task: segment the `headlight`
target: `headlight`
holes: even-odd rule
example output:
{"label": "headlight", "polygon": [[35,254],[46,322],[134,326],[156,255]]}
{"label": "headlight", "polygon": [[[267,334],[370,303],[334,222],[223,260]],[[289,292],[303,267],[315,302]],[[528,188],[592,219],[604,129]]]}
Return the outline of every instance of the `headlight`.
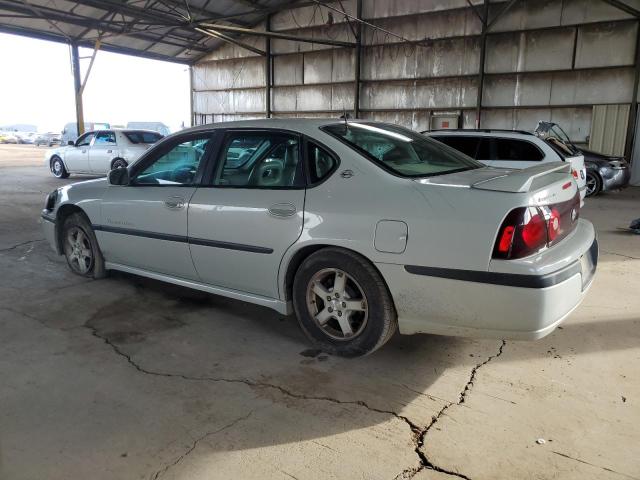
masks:
{"label": "headlight", "polygon": [[59,195],[59,191],[60,190],[56,189],[49,194],[46,199],[45,205],[45,209],[50,211],[53,210],[58,200]]}
{"label": "headlight", "polygon": [[608,161],[608,166],[612,169],[617,170],[621,170],[627,168],[627,165],[625,161],[618,160]]}

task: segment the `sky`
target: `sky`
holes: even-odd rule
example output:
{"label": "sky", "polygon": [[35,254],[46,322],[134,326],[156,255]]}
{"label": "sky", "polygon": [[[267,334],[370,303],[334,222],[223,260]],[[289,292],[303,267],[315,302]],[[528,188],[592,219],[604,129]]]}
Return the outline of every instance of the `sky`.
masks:
{"label": "sky", "polygon": [[[125,125],[129,121],[161,121],[173,130],[179,129],[182,122],[189,127],[190,108],[188,66],[99,51],[94,62],[83,96],[85,121],[106,122],[115,125]],[[3,68],[0,74],[0,126],[17,123],[34,124],[40,132],[61,131],[66,123],[75,121],[74,89],[69,46],[63,44],[0,33],[0,49]],[[83,75],[89,63],[87,59],[80,62]],[[80,56],[90,56],[93,50],[81,49]]]}

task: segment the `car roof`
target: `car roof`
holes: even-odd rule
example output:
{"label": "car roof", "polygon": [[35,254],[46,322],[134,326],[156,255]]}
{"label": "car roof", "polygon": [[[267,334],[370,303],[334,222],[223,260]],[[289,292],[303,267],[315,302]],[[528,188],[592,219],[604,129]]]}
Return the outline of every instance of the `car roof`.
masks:
{"label": "car roof", "polygon": [[[177,132],[181,134],[225,128],[267,128],[287,130],[309,134],[316,133],[320,127],[328,125],[343,123],[345,119],[335,118],[273,118],[269,119],[263,119],[245,120],[224,122],[201,125],[193,127]],[[350,119],[346,122],[357,122],[378,123],[382,124],[382,122],[373,122],[369,120],[357,119]]]}
{"label": "car roof", "polygon": [[445,135],[463,135],[486,136],[498,136],[519,138],[523,135],[529,137],[538,137],[533,133],[528,131],[520,130],[496,129],[439,129],[437,130],[425,131],[421,133],[434,136]]}

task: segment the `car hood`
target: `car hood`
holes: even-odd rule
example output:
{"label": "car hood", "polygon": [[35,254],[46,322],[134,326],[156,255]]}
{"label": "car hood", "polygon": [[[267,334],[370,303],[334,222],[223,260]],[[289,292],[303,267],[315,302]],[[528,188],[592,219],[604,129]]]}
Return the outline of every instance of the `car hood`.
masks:
{"label": "car hood", "polygon": [[59,188],[59,192],[61,197],[62,203],[68,202],[77,203],[87,200],[100,199],[102,198],[105,190],[108,186],[107,178],[98,178],[69,184]]}

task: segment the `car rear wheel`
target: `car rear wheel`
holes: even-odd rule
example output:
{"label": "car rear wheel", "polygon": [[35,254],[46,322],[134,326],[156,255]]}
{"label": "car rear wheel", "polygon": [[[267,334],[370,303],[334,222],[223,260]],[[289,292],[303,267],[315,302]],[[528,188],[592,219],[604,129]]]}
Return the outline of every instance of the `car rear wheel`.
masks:
{"label": "car rear wheel", "polygon": [[74,213],[66,218],[63,225],[62,238],[63,251],[67,261],[68,265],[72,272],[85,277],[96,278],[101,278],[105,276],[104,260],[101,252],[94,232],[86,216],[81,213]]}
{"label": "car rear wheel", "polygon": [[588,171],[586,179],[586,197],[589,197],[597,195],[601,192],[602,188],[602,181],[599,176],[599,175],[593,172]]}
{"label": "car rear wheel", "polygon": [[293,302],[296,315],[303,331],[311,341],[323,350],[332,354],[348,357],[362,356],[371,353],[386,343],[397,330],[397,317],[391,296],[380,274],[365,258],[353,252],[337,248],[325,248],[314,253],[303,262],[295,276],[293,290]]}
{"label": "car rear wheel", "polygon": [[65,178],[69,177],[69,173],[67,171],[63,162],[59,156],[52,157],[50,167],[51,167],[51,171],[56,178]]}
{"label": "car rear wheel", "polygon": [[117,159],[113,161],[112,165],[112,169],[122,168],[126,168],[127,166],[127,162],[123,159]]}

